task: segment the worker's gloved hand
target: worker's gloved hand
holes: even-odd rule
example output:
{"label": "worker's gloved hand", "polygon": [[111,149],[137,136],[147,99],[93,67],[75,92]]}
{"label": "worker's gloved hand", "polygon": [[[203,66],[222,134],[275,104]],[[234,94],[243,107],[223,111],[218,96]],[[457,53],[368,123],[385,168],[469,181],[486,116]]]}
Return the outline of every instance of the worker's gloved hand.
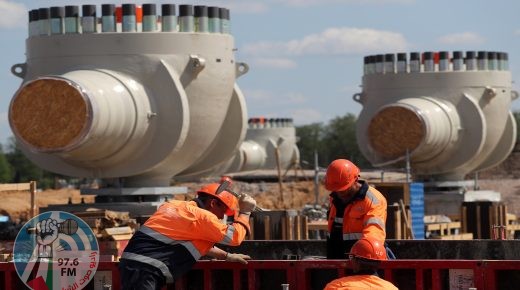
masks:
{"label": "worker's gloved hand", "polygon": [[251,195],[245,194],[244,193],[240,195],[239,202],[239,209],[241,213],[249,213],[253,211],[256,207],[256,203],[255,199],[250,196]]}
{"label": "worker's gloved hand", "polygon": [[228,253],[225,260],[231,262],[238,262],[242,264],[247,264],[248,262],[246,261],[251,259],[252,258],[248,255],[246,255],[238,253]]}

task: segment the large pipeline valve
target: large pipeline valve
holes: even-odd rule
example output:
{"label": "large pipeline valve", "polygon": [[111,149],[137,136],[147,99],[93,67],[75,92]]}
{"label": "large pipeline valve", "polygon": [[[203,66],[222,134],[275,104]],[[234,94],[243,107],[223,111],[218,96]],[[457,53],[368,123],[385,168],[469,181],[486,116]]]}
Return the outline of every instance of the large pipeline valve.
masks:
{"label": "large pipeline valve", "polygon": [[248,123],[248,129],[244,140],[233,156],[226,162],[216,168],[201,174],[180,176],[175,179],[182,180],[198,179],[202,177],[217,176],[224,174],[230,174],[247,171],[280,169],[286,171],[292,168],[296,169],[300,162],[300,153],[296,143],[297,143],[296,131],[291,118],[268,118],[261,117],[257,118],[249,118]]}
{"label": "large pipeline valve", "polygon": [[297,142],[296,131],[291,118],[261,118],[250,118],[247,124],[249,124],[245,140],[240,147],[238,152],[234,155],[228,168],[223,171],[228,172],[232,172],[247,171],[261,169],[275,169],[279,166],[282,170],[287,170],[300,163],[300,155],[299,150],[296,144]]}
{"label": "large pipeline valve", "polygon": [[[234,39],[229,33],[229,10],[224,8],[186,5],[179,5],[177,14],[173,4],[162,4],[160,16],[154,4],[145,4],[141,7],[129,3],[119,7],[103,3],[101,17],[96,17],[96,5],[41,8],[29,12],[29,37],[26,42],[26,63],[13,65],[12,72],[23,79],[23,83],[12,99],[9,111],[9,122],[16,138],[27,157],[46,170],[71,176],[109,179],[122,177],[125,187],[168,186],[171,176],[196,174],[220,165],[231,157],[244,139],[247,128],[246,109],[243,95],[235,82],[236,78],[247,72],[247,65],[234,61]],[[79,16],[80,7],[83,13]]]}
{"label": "large pipeline valve", "polygon": [[408,54],[403,53],[369,56],[365,57],[362,92],[354,95],[354,99],[363,105],[357,124],[357,135],[359,147],[368,160],[375,166],[392,166],[403,163],[408,155],[416,177],[433,180],[462,180],[467,173],[492,167],[500,163],[510,154],[516,141],[516,122],[510,110],[511,101],[516,97],[517,93],[511,90],[511,74],[508,68],[507,54],[502,52],[469,51],[464,55],[459,51],[453,52],[451,58],[449,52],[436,53],[430,52]]}

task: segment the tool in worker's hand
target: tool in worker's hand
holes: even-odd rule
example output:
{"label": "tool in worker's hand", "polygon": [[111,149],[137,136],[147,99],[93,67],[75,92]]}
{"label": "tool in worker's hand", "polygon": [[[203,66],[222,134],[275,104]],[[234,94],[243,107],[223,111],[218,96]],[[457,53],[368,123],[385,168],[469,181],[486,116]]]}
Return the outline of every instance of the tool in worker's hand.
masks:
{"label": "tool in worker's hand", "polygon": [[[217,195],[224,191],[227,191],[234,195],[236,198],[240,200],[242,195],[242,194],[237,193],[230,189],[232,183],[231,179],[228,177],[225,176],[221,178],[221,182],[218,188],[217,189],[215,194],[217,194]],[[253,211],[264,211],[263,209],[257,206],[256,206]]]}

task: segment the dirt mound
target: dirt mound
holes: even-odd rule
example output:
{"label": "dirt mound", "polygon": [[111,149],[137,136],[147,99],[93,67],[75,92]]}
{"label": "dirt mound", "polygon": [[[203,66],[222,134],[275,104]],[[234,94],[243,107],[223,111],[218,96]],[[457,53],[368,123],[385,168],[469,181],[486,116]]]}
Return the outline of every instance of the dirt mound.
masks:
{"label": "dirt mound", "polygon": [[[233,189],[238,192],[244,192],[253,196],[257,201],[260,207],[268,209],[284,209],[295,208],[300,209],[306,204],[314,204],[316,199],[313,182],[307,181],[302,181],[300,182],[287,182],[283,184],[283,198],[280,192],[278,183],[268,183],[264,182],[256,183],[234,182]],[[30,197],[29,192],[17,191],[7,191],[5,192],[0,192],[0,212],[4,211],[10,215],[13,221],[19,222],[25,220],[29,213],[30,207]],[[47,190],[36,193],[36,201],[37,207],[45,207],[51,204],[66,204],[70,202],[75,203],[85,202],[90,203],[94,202],[94,196],[81,196],[79,190],[75,189],[61,189],[59,190]],[[174,198],[178,199],[190,199],[194,197],[196,191],[200,188],[203,183],[180,183],[175,186],[187,186],[189,194],[183,195],[179,195]],[[328,193],[321,188],[318,200],[319,205],[328,203]]]}
{"label": "dirt mound", "polygon": [[[257,202],[260,207],[267,209],[300,209],[306,204],[314,204],[316,200],[316,195],[314,191],[314,186],[312,181],[296,181],[284,182],[282,186],[282,195],[280,191],[279,183],[267,182],[263,182],[253,183],[234,181],[232,189],[236,192],[250,194]],[[180,183],[175,186],[187,186],[189,194],[185,195],[180,195],[175,198],[180,199],[190,199],[194,197],[196,192],[205,182],[199,183]],[[328,193],[320,186],[318,200],[318,204],[322,205],[328,203]]]}
{"label": "dirt mound", "polygon": [[[10,215],[12,220],[16,222],[26,220],[26,218],[29,214],[30,208],[30,196],[29,192],[19,191],[7,191],[3,192],[0,192],[0,210],[5,210]],[[45,207],[50,204],[65,204],[69,202],[76,203],[84,202],[89,203],[94,202],[94,196],[81,196],[79,190],[73,189],[61,189],[59,190],[50,190],[40,191],[36,193],[35,200],[37,208],[41,207]]]}
{"label": "dirt mound", "polygon": [[[313,181],[288,181],[283,183],[282,194],[280,194],[279,182],[244,182],[234,181],[233,188],[236,192],[243,192],[252,195],[257,201],[259,206],[266,209],[302,209],[304,205],[316,203],[323,206],[328,204],[328,192],[320,185],[318,197],[316,197]],[[492,190],[501,193],[502,199],[508,206],[508,212],[513,213],[520,217],[520,179],[508,178],[508,170],[491,169],[505,174],[499,178],[493,178],[492,170],[484,172],[480,175],[487,178],[477,181],[481,190]],[[4,211],[8,213],[14,221],[25,220],[28,215],[30,207],[30,196],[28,192],[8,192],[0,192],[0,212]],[[51,204],[60,204],[85,202],[90,203],[94,202],[94,197],[80,195],[79,190],[72,189],[37,191],[36,198],[37,207],[45,207]],[[189,194],[176,196],[175,198],[185,200],[192,199],[197,191],[202,185],[212,181],[205,180],[199,183],[179,183],[174,186],[186,186]],[[362,176],[370,181],[380,181],[381,172],[363,172]],[[398,181],[402,176],[398,174],[385,173],[385,181]],[[506,168],[511,165],[503,164]]]}

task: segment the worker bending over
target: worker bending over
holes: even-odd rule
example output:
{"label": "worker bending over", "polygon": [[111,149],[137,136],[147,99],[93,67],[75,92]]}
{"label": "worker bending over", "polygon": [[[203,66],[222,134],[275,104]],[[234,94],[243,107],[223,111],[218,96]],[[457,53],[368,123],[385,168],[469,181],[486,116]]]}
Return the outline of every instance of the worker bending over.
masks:
{"label": "worker bending over", "polygon": [[324,290],[376,289],[387,290],[396,290],[399,289],[391,283],[379,277],[377,271],[382,260],[387,260],[386,251],[383,242],[370,238],[362,238],[354,244],[348,256],[355,274],[334,280],[327,284]]}
{"label": "worker bending over", "polygon": [[[163,204],[159,208],[132,237],[125,249],[120,260],[121,285],[123,290],[135,289],[144,290],[159,290],[167,283],[171,283],[177,278],[189,271],[199,258],[206,255],[219,259],[247,264],[246,259],[251,259],[248,255],[228,253],[214,246],[217,242],[224,245],[239,246],[249,231],[249,216],[256,206],[256,201],[250,196],[246,194],[240,195],[240,201],[229,191],[216,192],[220,184],[214,183],[202,187],[197,193],[197,198],[191,201],[184,201],[172,200]],[[230,224],[225,224],[221,221],[225,215],[234,216],[234,222]],[[239,212],[235,212],[238,204]]]}
{"label": "worker bending over", "polygon": [[345,159],[337,159],[330,164],[327,169],[324,183],[327,190],[331,191],[330,198],[330,206],[328,216],[327,259],[344,259],[346,255],[356,241],[362,238],[371,237],[384,242],[386,237],[385,230],[385,225],[387,214],[387,203],[385,197],[377,190],[369,185],[364,181],[359,179],[360,169],[350,161]]}

